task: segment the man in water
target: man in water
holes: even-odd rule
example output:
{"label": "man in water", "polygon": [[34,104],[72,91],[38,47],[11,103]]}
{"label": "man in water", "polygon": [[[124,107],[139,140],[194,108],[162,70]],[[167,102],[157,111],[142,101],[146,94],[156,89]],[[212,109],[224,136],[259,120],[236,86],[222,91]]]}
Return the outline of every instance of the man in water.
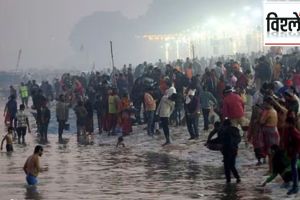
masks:
{"label": "man in water", "polygon": [[13,134],[14,128],[12,127],[8,127],[8,132],[4,137],[1,142],[1,145],[0,150],[4,149],[3,148],[3,144],[5,140],[6,142],[6,148],[7,152],[12,152],[13,150]]}
{"label": "man in water", "polygon": [[41,157],[43,153],[43,147],[39,145],[37,145],[34,150],[34,154],[30,156],[29,156],[24,165],[23,169],[26,175],[26,180],[29,186],[30,185],[35,185],[38,183],[37,178],[38,175],[42,170],[40,166],[39,157]]}

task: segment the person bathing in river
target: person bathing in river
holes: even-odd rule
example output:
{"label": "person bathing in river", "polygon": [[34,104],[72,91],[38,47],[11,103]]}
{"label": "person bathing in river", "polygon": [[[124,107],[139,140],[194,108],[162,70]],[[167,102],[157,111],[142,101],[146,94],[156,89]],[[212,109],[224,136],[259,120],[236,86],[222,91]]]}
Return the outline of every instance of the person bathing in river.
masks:
{"label": "person bathing in river", "polygon": [[2,140],[1,145],[1,151],[3,148],[3,144],[5,140],[6,142],[6,151],[8,152],[12,152],[13,150],[13,131],[14,131],[13,127],[8,127],[8,132],[4,137]]}
{"label": "person bathing in river", "polygon": [[40,166],[39,157],[41,157],[43,154],[43,147],[39,145],[37,145],[34,150],[34,154],[28,157],[24,165],[23,169],[26,175],[26,180],[28,184],[28,185],[33,186],[37,184],[38,183],[37,178],[37,177],[41,171],[47,171],[47,168],[42,169]]}

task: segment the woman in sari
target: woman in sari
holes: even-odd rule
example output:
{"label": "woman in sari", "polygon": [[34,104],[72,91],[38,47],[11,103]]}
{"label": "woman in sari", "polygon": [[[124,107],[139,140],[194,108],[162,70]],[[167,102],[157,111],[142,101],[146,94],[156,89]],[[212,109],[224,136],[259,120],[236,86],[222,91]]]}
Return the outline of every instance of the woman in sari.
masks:
{"label": "woman in sari", "polygon": [[269,166],[269,170],[271,173],[272,169],[272,165],[271,146],[274,145],[279,145],[279,135],[277,127],[278,121],[277,111],[274,108],[272,104],[272,100],[269,96],[264,99],[263,107],[263,111],[260,118],[261,129],[263,136],[264,153],[268,155]]}
{"label": "woman in sari", "polygon": [[120,110],[119,120],[122,130],[122,134],[125,136],[132,132],[132,124],[130,116],[131,112],[130,110],[131,106],[131,104],[130,100],[128,96],[128,94],[124,94],[119,104],[119,112]]}

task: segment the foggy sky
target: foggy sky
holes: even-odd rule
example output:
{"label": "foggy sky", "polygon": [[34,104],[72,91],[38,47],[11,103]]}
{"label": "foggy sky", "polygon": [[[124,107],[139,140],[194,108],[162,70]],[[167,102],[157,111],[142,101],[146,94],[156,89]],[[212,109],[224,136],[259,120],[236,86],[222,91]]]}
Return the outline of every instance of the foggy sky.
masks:
{"label": "foggy sky", "polygon": [[18,50],[22,47],[22,54],[20,67],[37,67],[56,66],[62,63],[68,57],[72,55],[73,51],[71,47],[69,39],[70,33],[73,27],[82,17],[90,15],[97,11],[119,11],[125,16],[129,18],[135,18],[145,13],[152,0],[0,0],[0,70],[11,69],[15,69],[17,61]]}
{"label": "foggy sky", "polygon": [[[0,0],[0,70],[11,69],[15,69],[19,49],[22,49],[22,55],[20,65],[20,69],[29,68],[45,68],[77,65],[85,59],[77,60],[81,56],[91,57],[89,63],[95,61],[98,68],[104,62],[103,66],[108,66],[110,61],[108,44],[109,40],[113,40],[115,44],[116,63],[120,66],[124,63],[135,62],[141,62],[148,59],[159,59],[153,52],[153,43],[146,43],[142,44],[134,38],[137,35],[141,35],[145,33],[173,33],[177,31],[182,30],[201,22],[210,16],[215,16],[235,10],[238,12],[241,7],[245,5],[261,5],[262,0],[228,0],[224,1],[214,0],[209,1],[203,0]],[[79,50],[81,45],[84,45],[84,53]]]}

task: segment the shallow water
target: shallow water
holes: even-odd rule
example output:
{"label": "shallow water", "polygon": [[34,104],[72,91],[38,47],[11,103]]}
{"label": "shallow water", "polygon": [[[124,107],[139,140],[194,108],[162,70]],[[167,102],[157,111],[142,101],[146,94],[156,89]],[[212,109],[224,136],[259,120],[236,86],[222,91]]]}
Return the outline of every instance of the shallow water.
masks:
{"label": "shallow water", "polygon": [[[166,147],[160,147],[164,140],[162,135],[151,138],[147,137],[144,130],[144,126],[134,127],[134,133],[125,139],[126,148],[115,148],[117,137],[104,134],[95,136],[93,145],[81,145],[77,143],[75,134],[67,133],[63,136],[68,139],[66,144],[58,144],[56,135],[51,133],[49,137],[50,143],[44,146],[44,153],[40,160],[42,167],[48,166],[48,170],[39,174],[39,185],[35,188],[26,186],[24,173],[22,167],[27,157],[32,154],[34,148],[37,142],[35,133],[27,134],[27,146],[14,144],[15,151],[11,154],[0,152],[0,169],[1,177],[0,188],[1,200],[12,199],[105,199],[120,199],[124,200],[139,199],[147,200],[160,199],[220,199],[224,200],[255,199],[271,199],[255,189],[242,173],[242,184],[225,185],[222,167],[222,158],[220,153],[208,151],[203,145],[203,139],[207,136],[203,136],[200,140],[191,142],[187,141],[188,135],[185,127],[171,128],[173,143]],[[237,162],[240,171],[241,161]]]}

